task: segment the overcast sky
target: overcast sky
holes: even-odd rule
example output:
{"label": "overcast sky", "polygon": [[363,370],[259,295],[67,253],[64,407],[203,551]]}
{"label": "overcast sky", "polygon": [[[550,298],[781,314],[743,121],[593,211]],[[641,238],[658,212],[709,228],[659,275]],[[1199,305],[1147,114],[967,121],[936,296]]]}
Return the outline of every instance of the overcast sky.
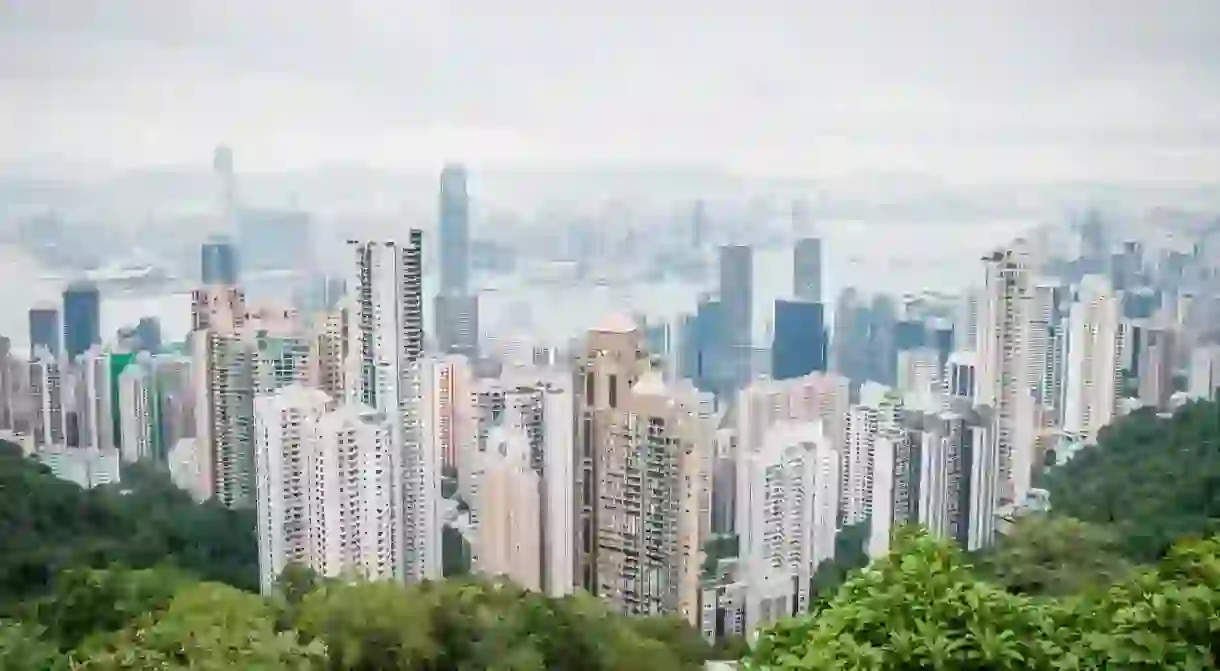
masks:
{"label": "overcast sky", "polygon": [[225,140],[235,148],[240,170],[262,171],[350,161],[386,166],[431,167],[450,157],[470,162],[703,161],[754,174],[821,176],[861,170],[919,170],[956,178],[1094,178],[1220,180],[1220,0],[429,0],[0,0],[0,161],[47,154],[127,165],[208,161],[213,144]]}

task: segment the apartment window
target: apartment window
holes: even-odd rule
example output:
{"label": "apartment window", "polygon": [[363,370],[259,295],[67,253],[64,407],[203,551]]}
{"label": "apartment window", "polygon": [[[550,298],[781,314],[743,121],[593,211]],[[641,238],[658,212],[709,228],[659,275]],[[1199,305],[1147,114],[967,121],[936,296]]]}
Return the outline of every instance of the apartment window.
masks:
{"label": "apartment window", "polygon": [[617,384],[618,376],[614,374],[609,375],[608,401],[610,408],[617,408]]}
{"label": "apartment window", "polygon": [[585,405],[590,406],[594,405],[595,383],[594,373],[588,371],[585,375]]}

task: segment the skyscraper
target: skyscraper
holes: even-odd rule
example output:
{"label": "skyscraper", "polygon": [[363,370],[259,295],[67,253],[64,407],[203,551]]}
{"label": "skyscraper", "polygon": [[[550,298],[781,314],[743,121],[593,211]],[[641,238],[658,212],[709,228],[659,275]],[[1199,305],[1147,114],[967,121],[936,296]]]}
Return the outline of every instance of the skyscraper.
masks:
{"label": "skyscraper", "polygon": [[69,361],[73,361],[91,347],[101,343],[100,326],[100,294],[96,285],[88,282],[72,282],[63,293],[64,337],[64,351]]}
{"label": "skyscraper", "polygon": [[753,256],[751,247],[742,245],[727,245],[720,248],[719,267],[719,280],[720,300],[724,317],[723,327],[726,347],[723,358],[727,365],[726,377],[723,381],[729,390],[737,390],[748,381],[752,340],[753,312]]}
{"label": "skyscraper", "polygon": [[439,226],[441,269],[441,293],[464,295],[469,291],[468,275],[469,271],[469,203],[467,188],[467,171],[462,165],[445,165],[441,173],[439,202],[440,222]]}
{"label": "skyscraper", "polygon": [[820,238],[802,238],[797,240],[793,250],[793,293],[798,300],[822,303],[822,244]]}
{"label": "skyscraper", "polygon": [[1029,489],[1032,475],[1036,414],[1035,388],[1031,381],[1038,378],[1031,365],[1030,344],[1033,322],[1036,315],[1030,259],[1023,241],[1018,240],[1009,248],[997,250],[984,258],[986,274],[979,312],[979,352],[976,402],[993,408],[996,425],[994,436],[998,446],[1000,497],[1003,502],[1022,501]]}
{"label": "skyscraper", "polygon": [[1102,275],[1087,275],[1082,279],[1078,301],[1072,305],[1069,319],[1066,396],[1064,405],[1063,430],[1089,444],[1095,441],[1099,431],[1117,416],[1119,387],[1121,380],[1121,362],[1119,350],[1121,317],[1120,300],[1114,293],[1108,280]]}
{"label": "skyscraper", "polygon": [[822,304],[817,302],[776,300],[775,305],[775,317],[773,339],[771,351],[771,377],[778,380],[800,377],[816,371],[826,371],[826,343]]}
{"label": "skyscraper", "polygon": [[60,350],[60,343],[62,336],[59,320],[59,309],[53,305],[42,304],[31,308],[29,312],[29,328],[30,360],[34,359],[39,348],[43,348],[53,356],[58,357]]}
{"label": "skyscraper", "polygon": [[237,247],[231,239],[223,236],[215,236],[203,244],[201,250],[201,276],[202,284],[206,286],[217,285],[233,286],[237,284],[239,279],[239,265],[237,255]]}
{"label": "skyscraper", "polygon": [[219,229],[223,234],[232,235],[237,233],[237,202],[234,159],[233,149],[225,145],[218,145],[215,149],[213,155],[213,169],[217,178],[219,214],[220,223]]}
{"label": "skyscraper", "polygon": [[412,229],[409,243],[348,241],[348,250],[352,255],[351,276],[348,283],[349,301],[347,360],[345,377],[347,401],[386,411],[398,412],[412,393],[404,385],[411,367],[423,352],[422,272],[422,232]]}

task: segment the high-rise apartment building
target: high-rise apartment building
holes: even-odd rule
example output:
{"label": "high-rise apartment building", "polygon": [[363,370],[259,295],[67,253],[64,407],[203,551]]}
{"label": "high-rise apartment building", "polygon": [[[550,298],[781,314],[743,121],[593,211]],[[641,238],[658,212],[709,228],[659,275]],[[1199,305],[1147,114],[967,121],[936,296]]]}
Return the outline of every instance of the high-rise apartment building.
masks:
{"label": "high-rise apartment building", "polygon": [[782,422],[767,429],[761,445],[742,452],[738,469],[739,508],[738,515],[740,580],[746,584],[746,626],[748,632],[775,620],[808,611],[811,579],[821,561],[833,558],[837,519],[839,475],[839,456],[820,422],[794,423]]}
{"label": "high-rise apartment building", "polygon": [[906,405],[931,410],[940,403],[943,385],[939,351],[927,346],[898,352],[897,379],[896,391],[903,396]]}
{"label": "high-rise apartment building", "polygon": [[[574,457],[572,437],[573,404],[570,377],[550,370],[534,368],[504,372],[495,400],[485,395],[488,413],[482,450],[474,444],[465,460],[473,462],[466,470],[471,487],[471,519],[475,532],[474,553],[477,570],[494,574],[497,570],[512,575],[521,574],[521,584],[536,584],[549,595],[561,596],[574,590]],[[537,552],[524,550],[509,563],[501,542],[510,527],[530,523],[538,533]],[[517,500],[501,501],[501,484],[516,482]],[[487,542],[495,548],[489,556],[482,549]]]}
{"label": "high-rise apartment building", "polygon": [[160,400],[156,390],[156,377],[152,356],[142,352],[134,361],[126,366],[117,378],[117,392],[119,423],[118,444],[123,462],[130,463],[146,459],[163,459],[165,455],[160,451]]}
{"label": "high-rise apartment building", "polygon": [[[411,364],[407,377],[403,410],[404,426],[401,471],[401,530],[400,565],[408,582],[441,578],[441,473],[447,444],[473,438],[453,421],[462,400],[455,395],[453,362],[429,357],[421,357]],[[455,451],[467,451],[461,445]]]}
{"label": "high-rise apartment building", "polygon": [[288,563],[296,563],[329,577],[357,579],[401,579],[398,520],[399,488],[395,467],[397,453],[392,436],[392,420],[383,413],[360,405],[335,407],[333,399],[319,390],[293,385],[257,399],[257,440],[258,524],[261,585],[266,592]]}
{"label": "high-rise apartment building", "polygon": [[441,351],[452,354],[465,356],[473,360],[478,357],[479,347],[479,304],[477,295],[455,294],[442,294],[435,296],[434,302],[437,346]]}
{"label": "high-rise apartment building", "polygon": [[473,455],[479,475],[478,494],[471,507],[479,507],[479,519],[472,551],[472,569],[490,576],[503,576],[528,589],[539,592],[542,588],[542,523],[541,476],[531,465],[529,437],[520,427],[501,425],[490,430],[486,450]]}
{"label": "high-rise apartment building", "polygon": [[45,348],[39,348],[29,366],[29,386],[33,407],[33,424],[32,428],[33,442],[36,449],[55,447],[62,447],[66,445],[62,371],[57,358]]}
{"label": "high-rise apartment building", "polygon": [[703,494],[708,485],[711,443],[710,400],[688,384],[668,388],[660,374],[651,370],[639,330],[628,318],[616,317],[588,334],[585,354],[578,360],[576,386],[580,390],[576,408],[578,464],[576,486],[578,503],[577,562],[580,581],[589,592],[605,598],[616,611],[639,614],[671,613],[693,622],[697,616],[701,516],[711,503]]}
{"label": "high-rise apartment building", "polygon": [[115,449],[117,428],[115,405],[117,399],[112,354],[94,345],[77,359],[75,370],[77,374],[76,383],[75,413],[79,447],[107,451]]}
{"label": "high-rise apartment building", "polygon": [[312,373],[312,385],[334,398],[344,398],[346,386],[345,378],[348,340],[347,335],[349,313],[347,308],[340,308],[320,316],[315,326],[312,345],[311,359],[314,369]]}
{"label": "high-rise apartment building", "polygon": [[100,312],[101,300],[99,291],[95,284],[87,282],[73,282],[63,292],[63,318],[64,352],[69,362],[74,362],[76,358],[87,351],[92,347],[101,343],[100,325]]}
{"label": "high-rise apartment building", "polygon": [[[854,525],[872,519],[874,530],[881,529],[880,536],[888,534],[889,510],[877,512],[874,508],[878,469],[884,471],[892,461],[892,453],[896,444],[904,439],[901,418],[903,406],[901,397],[890,387],[870,382],[861,386],[859,403],[853,404],[846,414],[844,446],[840,453],[841,460],[839,497],[840,525]],[[883,492],[889,481],[882,481]]]}
{"label": "high-rise apartment building", "polygon": [[233,508],[245,508],[254,505],[254,464],[253,405],[255,394],[256,355],[241,331],[231,321],[227,324],[213,322],[212,327],[194,332],[191,339],[192,350],[196,430],[195,434],[201,462],[206,466],[199,483],[205,499],[214,497],[224,505]]}
{"label": "high-rise apartment building", "polygon": [[1175,329],[1163,327],[1152,327],[1145,330],[1143,347],[1140,354],[1138,388],[1139,398],[1143,405],[1163,410],[1168,409],[1174,389],[1173,380],[1179,340],[1178,333]]}
{"label": "high-rise apartment building", "polygon": [[1009,248],[996,251],[984,258],[986,272],[980,311],[978,387],[976,402],[993,408],[1000,464],[1001,500],[1009,503],[1024,500],[1031,483],[1037,425],[1035,389],[1031,381],[1039,378],[1039,371],[1031,354],[1031,335],[1036,315],[1029,255],[1022,240],[1018,240]]}
{"label": "high-rise apartment building", "polygon": [[1063,430],[1087,443],[1095,442],[1099,431],[1117,416],[1119,387],[1121,382],[1121,367],[1120,350],[1121,304],[1106,277],[1101,275],[1087,275],[1081,282],[1077,300],[1071,307],[1068,331],[1066,373],[1067,380],[1064,404]]}
{"label": "high-rise apartment building", "polygon": [[1220,393],[1220,344],[1212,344],[1200,345],[1192,351],[1188,373],[1188,384],[1187,391],[1191,398],[1198,400],[1216,400]]}
{"label": "high-rise apartment building", "polygon": [[422,232],[412,230],[409,244],[403,246],[393,242],[368,242],[348,241],[349,253],[353,255],[352,274],[348,281],[349,307],[347,330],[346,395],[349,402],[397,413],[412,393],[406,384],[411,367],[423,352],[422,265]]}

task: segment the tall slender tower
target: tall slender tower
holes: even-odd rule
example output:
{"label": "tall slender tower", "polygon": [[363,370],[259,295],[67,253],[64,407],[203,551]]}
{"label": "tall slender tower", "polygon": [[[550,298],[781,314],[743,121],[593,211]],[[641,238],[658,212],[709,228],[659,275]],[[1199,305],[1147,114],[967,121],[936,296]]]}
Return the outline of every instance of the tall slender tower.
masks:
{"label": "tall slender tower", "polygon": [[467,171],[462,165],[451,164],[445,166],[441,173],[439,201],[440,220],[441,292],[446,294],[465,295],[469,288],[469,199],[467,189]]}
{"label": "tall slender tower", "polygon": [[1031,342],[1036,314],[1029,257],[1023,240],[1017,240],[1010,248],[998,250],[984,258],[986,272],[979,321],[979,358],[977,402],[994,408],[995,438],[998,449],[1001,502],[1014,502],[1023,500],[1031,484],[1034,440],[1036,431],[1036,407],[1034,383],[1039,377],[1032,370]]}
{"label": "tall slender tower", "polygon": [[1121,315],[1120,302],[1106,277],[1101,275],[1088,275],[1083,278],[1078,301],[1072,305],[1069,322],[1067,369],[1067,385],[1063,423],[1063,429],[1090,443],[1096,440],[1098,432],[1115,418],[1118,408],[1118,392],[1121,379],[1119,350]]}

